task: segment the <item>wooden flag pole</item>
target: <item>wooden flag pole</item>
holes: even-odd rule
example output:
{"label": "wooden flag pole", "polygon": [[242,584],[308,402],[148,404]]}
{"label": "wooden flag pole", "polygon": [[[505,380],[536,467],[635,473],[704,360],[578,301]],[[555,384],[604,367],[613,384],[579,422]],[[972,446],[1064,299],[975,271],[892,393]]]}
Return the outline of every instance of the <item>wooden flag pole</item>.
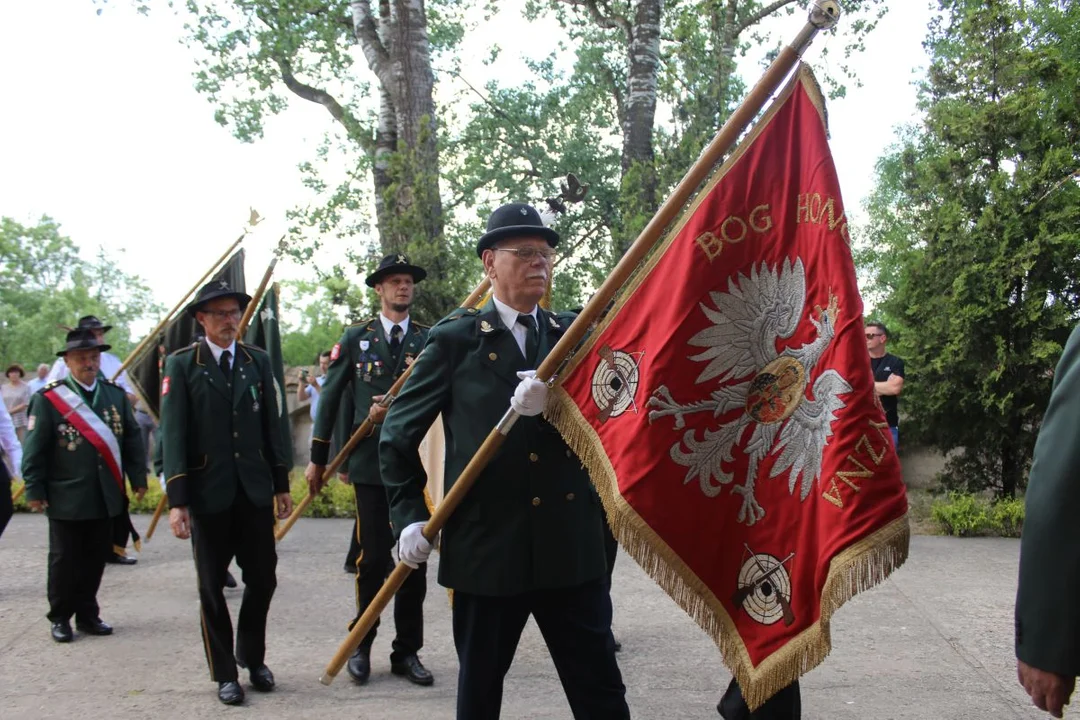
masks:
{"label": "wooden flag pole", "polygon": [[[783,49],[748,96],[727,121],[654,216],[608,277],[537,369],[536,378],[553,383],[553,375],[573,348],[577,346],[593,323],[657,243],[693,194],[773,95],[799,61],[801,55],[818,32],[835,26],[840,14],[839,4],[832,0],[815,0],[808,21],[792,43]],[[480,473],[499,449],[518,417],[511,407],[487,437],[425,525],[422,534],[432,543],[475,482]],[[399,562],[328,664],[319,682],[330,685],[412,570],[407,564]]]}
{"label": "wooden flag pole", "polygon": [[239,325],[237,337],[242,338],[250,322],[252,316],[261,301],[267,286],[275,268],[278,258],[275,256],[270,262],[252,299],[248,304]]}
{"label": "wooden flag pole", "polygon": [[25,481],[15,492],[12,496],[12,503],[15,503],[24,493],[26,488]]}
{"label": "wooden flag pole", "polygon": [[[374,428],[370,418],[366,418],[324,471],[321,482],[324,486],[339,469],[360,441],[370,435]],[[275,536],[278,542],[286,535],[313,500],[314,496],[310,492],[297,505],[291,515],[278,529]],[[383,407],[390,407],[411,372],[412,366],[408,366],[387,392],[379,404]],[[459,307],[473,307],[484,295],[490,287],[490,282],[486,277],[470,294]]]}
{"label": "wooden flag pole", "polygon": [[155,510],[148,528],[142,542],[144,543],[149,542],[153,535],[157,525],[167,505],[167,494],[163,492]]}

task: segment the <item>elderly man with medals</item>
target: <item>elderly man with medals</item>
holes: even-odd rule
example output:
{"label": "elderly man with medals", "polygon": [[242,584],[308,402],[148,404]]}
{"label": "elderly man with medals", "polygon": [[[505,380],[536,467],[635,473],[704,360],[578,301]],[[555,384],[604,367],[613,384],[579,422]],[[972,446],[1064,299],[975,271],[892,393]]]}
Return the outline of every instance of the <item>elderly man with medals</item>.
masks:
{"label": "elderly man with medals", "polygon": [[[350,326],[331,352],[331,361],[321,393],[311,444],[311,461],[305,474],[313,492],[318,492],[329,456],[330,440],[342,400],[351,398],[354,410],[350,419],[349,434],[369,416],[377,425],[375,432],[356,446],[348,460],[348,476],[355,490],[357,539],[361,550],[356,565],[356,619],[365,611],[393,567],[391,552],[393,545],[387,500],[379,465],[379,426],[388,411],[378,403],[403,371],[411,365],[426,343],[428,328],[412,320],[409,315],[415,287],[428,274],[402,254],[387,255],[365,281],[380,297],[380,316]],[[416,655],[423,645],[423,603],[426,593],[426,565],[422,565],[407,579],[395,597],[394,617],[396,634],[390,658],[391,672],[419,685],[432,685],[433,677]],[[366,683],[370,674],[370,652],[378,625],[377,621],[346,665],[350,676],[358,683]]]}
{"label": "elderly man with medals", "polygon": [[65,379],[48,384],[31,398],[22,469],[29,506],[36,511],[44,509],[49,519],[48,596],[52,638],[59,643],[73,640],[70,618],[74,616],[77,630],[90,635],[110,635],[113,629],[100,619],[96,595],[111,548],[112,520],[122,514],[126,504],[125,473],[140,500],[146,491],[146,453],[130,403],[123,389],[100,375],[101,354],[110,348],[88,328],[69,331],[65,349],[58,352],[69,370]]}
{"label": "elderly man with medals", "polygon": [[[170,510],[169,521],[175,537],[192,540],[201,608],[201,634],[212,679],[218,683],[218,699],[225,704],[242,704],[245,694],[238,682],[237,666],[248,668],[251,685],[262,693],[275,689],[274,676],[264,662],[267,616],[276,585],[277,557],[273,532],[275,499],[279,518],[287,518],[292,511],[284,436],[278,424],[278,409],[270,361],[264,350],[236,341],[243,310],[252,298],[234,290],[225,281],[215,281],[203,287],[187,310],[205,330],[204,340],[173,353],[167,360],[161,391],[161,424],[163,467]],[[235,556],[245,585],[237,626],[235,650],[232,622],[222,589],[226,582],[228,566]]]}

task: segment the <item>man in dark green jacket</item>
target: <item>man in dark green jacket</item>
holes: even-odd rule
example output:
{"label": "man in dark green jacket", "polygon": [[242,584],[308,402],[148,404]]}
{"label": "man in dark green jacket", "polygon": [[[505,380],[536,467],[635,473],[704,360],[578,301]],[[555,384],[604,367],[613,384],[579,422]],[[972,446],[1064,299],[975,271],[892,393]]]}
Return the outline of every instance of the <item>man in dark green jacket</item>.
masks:
{"label": "man in dark green jacket", "polygon": [[1074,690],[1076,677],[1080,674],[1080,612],[1075,599],[1080,585],[1080,523],[1076,520],[1080,507],[1080,340],[1080,327],[1073,330],[1056,369],[1051,397],[1038,435],[1026,494],[1024,528],[1021,543],[1019,581],[1015,612],[1015,647],[1020,681],[1036,706],[1059,719]]}
{"label": "man in dark green jacket", "polygon": [[[395,380],[412,364],[426,342],[428,328],[410,320],[409,311],[416,284],[426,277],[425,269],[411,264],[404,254],[387,255],[365,281],[380,297],[381,315],[349,327],[331,353],[331,362],[321,392],[314,426],[310,462],[306,474],[313,493],[321,490],[321,478],[329,459],[330,440],[343,398],[351,399],[354,410],[345,440],[369,415],[377,425],[385,418],[386,409],[378,405]],[[389,511],[379,467],[379,429],[359,443],[348,458],[348,476],[355,489],[356,521],[360,551],[356,565],[356,621],[371,602],[392,568],[393,538],[389,523]],[[423,645],[423,602],[426,595],[426,563],[407,579],[396,595],[394,615],[396,636],[392,644],[391,671],[419,685],[432,685],[433,677],[416,655]],[[346,665],[355,682],[365,683],[370,675],[370,651],[378,626],[377,621]]]}
{"label": "man in dark green jacket", "polygon": [[[164,472],[170,509],[169,522],[176,538],[192,539],[201,606],[202,636],[212,679],[218,683],[218,698],[225,704],[243,703],[244,693],[237,681],[237,665],[248,668],[252,686],[263,693],[275,688],[274,676],[264,663],[266,619],[276,584],[276,552],[273,531],[275,498],[280,519],[288,517],[292,509],[283,433],[278,423],[278,401],[269,358],[262,350],[236,341],[242,311],[252,299],[247,294],[232,291],[226,282],[216,281],[204,286],[187,309],[205,330],[205,340],[169,355],[161,390],[161,426]],[[242,570],[245,589],[238,622],[234,655],[232,624],[223,592],[229,562],[235,557]]]}
{"label": "man in dark green jacket", "polygon": [[621,675],[615,659],[600,502],[581,463],[554,428],[541,417],[547,387],[535,379],[535,370],[570,324],[537,306],[546,289],[558,236],[530,205],[513,203],[494,211],[476,248],[493,287],[493,299],[481,310],[456,310],[432,329],[426,346],[402,392],[386,416],[380,443],[381,466],[402,561],[415,566],[425,561],[432,548],[421,532],[430,515],[422,496],[427,479],[417,450],[430,425],[441,412],[446,439],[445,477],[449,488],[511,405],[520,417],[442,532],[439,583],[454,590],[453,631],[459,662],[457,718],[481,720],[499,717],[504,676],[511,665],[522,630],[531,614],[545,638],[575,718],[629,718]]}
{"label": "man in dark green jacket", "polygon": [[69,331],[65,349],[57,353],[70,369],[66,379],[51,383],[31,397],[22,471],[28,504],[35,511],[45,510],[50,522],[48,586],[52,638],[58,642],[70,642],[73,637],[69,619],[74,615],[77,629],[91,635],[111,635],[112,627],[101,621],[96,597],[106,561],[112,552],[112,518],[118,517],[126,507],[125,473],[140,500],[146,492],[146,453],[126,392],[110,381],[99,377],[101,352],[110,348],[85,328]]}

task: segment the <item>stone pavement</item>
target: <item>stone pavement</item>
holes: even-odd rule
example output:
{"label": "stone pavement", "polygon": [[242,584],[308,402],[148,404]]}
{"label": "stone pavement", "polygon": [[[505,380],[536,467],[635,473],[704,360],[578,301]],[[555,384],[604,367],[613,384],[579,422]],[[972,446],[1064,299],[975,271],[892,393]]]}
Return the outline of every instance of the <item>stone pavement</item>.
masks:
{"label": "stone pavement", "polygon": [[[352,577],[342,571],[351,520],[301,520],[279,547],[279,585],[269,619],[268,662],[278,681],[278,690],[268,696],[249,691],[246,708],[226,709],[217,702],[200,643],[194,571],[189,544],[172,538],[163,524],[134,567],[108,566],[99,596],[103,617],[117,632],[107,639],[77,635],[74,643],[60,646],[49,639],[45,594],[47,527],[44,517],[17,514],[0,542],[0,718],[155,718],[206,718],[227,715],[273,718],[453,719],[456,670],[446,593],[435,584],[432,567],[426,604],[427,629],[422,659],[437,679],[433,688],[418,688],[389,673],[390,622],[384,622],[372,655],[373,675],[367,686],[354,686],[344,669],[330,688],[317,681],[343,637],[353,612]],[[805,720],[977,720],[1049,717],[1034,710],[1016,681],[1012,648],[1012,615],[1019,550],[1017,540],[914,537],[910,561],[883,585],[854,599],[833,618],[833,655],[802,681]],[[619,657],[632,714],[639,719],[716,718],[715,705],[729,678],[711,641],[627,556],[617,562],[614,584],[616,632],[624,647]],[[529,623],[506,683],[502,718],[570,718],[553,665],[535,626]],[[236,614],[241,591],[226,591]],[[135,524],[144,529],[149,518],[140,515]]]}

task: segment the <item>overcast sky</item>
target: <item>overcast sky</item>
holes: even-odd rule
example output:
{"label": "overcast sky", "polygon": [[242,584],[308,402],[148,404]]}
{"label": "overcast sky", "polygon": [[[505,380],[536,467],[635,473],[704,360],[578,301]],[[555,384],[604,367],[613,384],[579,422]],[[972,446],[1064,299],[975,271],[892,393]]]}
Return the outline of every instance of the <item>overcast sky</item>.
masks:
{"label": "overcast sky", "polygon": [[[191,52],[180,44],[180,20],[166,11],[140,17],[122,0],[112,0],[99,17],[91,0],[0,1],[0,66],[5,68],[4,108],[0,115],[0,214],[31,225],[43,213],[55,218],[88,258],[101,246],[117,254],[122,267],[147,279],[159,301],[170,308],[243,228],[250,205],[268,218],[247,242],[249,285],[256,284],[285,225],[285,212],[306,196],[295,166],[311,156],[331,121],[323,108],[294,98],[287,112],[269,122],[265,139],[253,145],[243,145],[213,121],[213,107],[193,90]],[[858,205],[871,188],[874,162],[894,139],[893,128],[914,118],[915,92],[911,82],[927,64],[921,45],[928,17],[923,0],[890,0],[891,12],[868,40],[856,66],[864,84],[828,106],[833,150],[849,215],[858,219]],[[555,33],[541,34],[506,9],[494,23],[471,35],[463,52],[479,58],[492,38],[528,37],[530,53],[544,57],[551,49]],[[479,87],[494,73],[517,77],[516,47],[506,49],[500,69],[467,62],[464,73]],[[829,44],[840,62],[841,38],[824,38],[806,56],[820,68],[819,47]],[[278,265],[278,278],[309,277],[310,271],[287,262]],[[791,38],[804,22],[802,15],[777,24],[782,37]],[[751,84],[760,73],[752,57],[742,64]],[[341,248],[329,248],[318,261],[332,264]]]}

